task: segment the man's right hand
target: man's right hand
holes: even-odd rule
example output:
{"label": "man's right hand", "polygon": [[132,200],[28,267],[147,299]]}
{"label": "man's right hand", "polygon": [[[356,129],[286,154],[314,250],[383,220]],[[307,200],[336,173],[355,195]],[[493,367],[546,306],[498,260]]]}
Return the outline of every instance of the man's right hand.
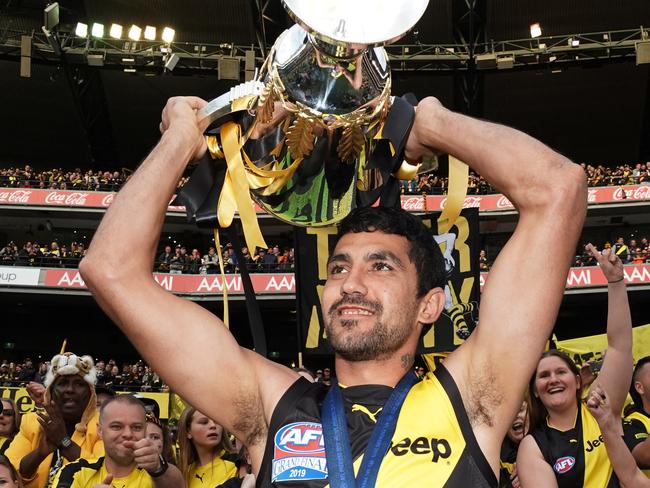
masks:
{"label": "man's right hand", "polygon": [[405,149],[405,157],[408,161],[417,162],[421,160],[423,156],[430,156],[436,153],[436,149],[430,146],[431,142],[430,138],[426,134],[426,129],[431,128],[432,122],[436,119],[436,115],[444,109],[439,100],[433,97],[425,97],[415,108],[415,119],[408,138]]}
{"label": "man's right hand", "polygon": [[172,97],[168,101],[162,112],[162,119],[159,126],[161,134],[165,134],[168,131],[173,131],[177,134],[183,134],[193,146],[193,160],[201,158],[205,152],[207,148],[203,134],[210,122],[207,119],[199,120],[197,116],[198,111],[208,104],[207,102],[197,97]]}

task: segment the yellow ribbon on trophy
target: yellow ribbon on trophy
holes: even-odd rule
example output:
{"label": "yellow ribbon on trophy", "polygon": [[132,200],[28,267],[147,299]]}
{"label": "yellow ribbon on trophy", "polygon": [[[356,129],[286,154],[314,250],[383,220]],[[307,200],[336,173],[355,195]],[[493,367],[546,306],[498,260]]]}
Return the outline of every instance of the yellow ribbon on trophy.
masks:
{"label": "yellow ribbon on trophy", "polygon": [[[298,168],[303,158],[297,158],[286,168],[278,168],[282,164],[275,159],[264,167],[257,167],[250,159],[243,147],[249,135],[255,127],[257,118],[244,136],[240,125],[234,122],[227,122],[221,126],[221,147],[216,136],[207,136],[206,140],[211,156],[216,159],[226,159],[227,169],[217,208],[217,216],[220,227],[226,228],[230,226],[236,212],[239,212],[247,247],[253,252],[256,247],[267,247],[260,230],[250,193],[250,189],[262,189],[261,195],[271,195],[287,184]],[[246,96],[233,101],[231,106],[233,112],[247,110],[257,98],[250,96]],[[273,156],[279,155],[284,145],[282,140],[269,154]]]}
{"label": "yellow ribbon on trophy", "polygon": [[469,169],[468,165],[449,154],[449,182],[446,203],[438,220],[438,232],[441,234],[447,233],[456,221],[462,210],[468,187]]}
{"label": "yellow ribbon on trophy", "polygon": [[[468,187],[469,169],[468,165],[449,154],[449,182],[446,202],[441,214],[438,219],[438,231],[440,234],[447,233],[456,221],[462,210]],[[397,179],[408,181],[416,177],[421,164],[414,164],[404,161],[394,175]]]}
{"label": "yellow ribbon on trophy", "polygon": [[235,212],[239,212],[244,232],[246,244],[252,254],[258,246],[266,250],[267,246],[260,230],[250,193],[250,189],[242,156],[241,129],[239,125],[233,122],[226,122],[221,128],[221,140],[228,169],[226,173],[223,187],[217,207],[217,215],[220,226],[226,228],[231,225]]}

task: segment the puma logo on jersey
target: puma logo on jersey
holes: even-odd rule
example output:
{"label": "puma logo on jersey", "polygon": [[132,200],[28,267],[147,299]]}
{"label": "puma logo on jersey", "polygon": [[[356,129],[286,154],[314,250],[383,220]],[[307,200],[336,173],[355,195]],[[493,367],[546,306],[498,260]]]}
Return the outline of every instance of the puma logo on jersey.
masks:
{"label": "puma logo on jersey", "polygon": [[600,445],[605,442],[604,441],[602,435],[592,441],[590,440],[587,441],[587,446],[588,446],[585,450],[586,452],[590,452]]}
{"label": "puma logo on jersey", "polygon": [[396,456],[403,456],[410,452],[416,455],[421,455],[432,454],[431,461],[437,463],[440,458],[445,459],[449,457],[453,452],[449,443],[446,439],[442,439],[419,437],[411,441],[411,438],[406,438],[395,444],[391,444],[390,451]]}
{"label": "puma logo on jersey", "polygon": [[381,412],[382,408],[381,406],[376,412],[372,413],[368,408],[363,405],[357,404],[353,404],[352,407],[351,411],[353,412],[357,412],[357,411],[361,412],[365,414],[371,419],[373,423],[377,423],[377,421],[376,416]]}

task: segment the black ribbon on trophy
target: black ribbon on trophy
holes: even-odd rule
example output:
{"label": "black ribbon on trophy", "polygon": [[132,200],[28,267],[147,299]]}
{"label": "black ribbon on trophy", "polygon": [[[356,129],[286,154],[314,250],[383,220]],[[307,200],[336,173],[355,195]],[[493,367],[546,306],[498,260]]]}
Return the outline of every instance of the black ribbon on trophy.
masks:
{"label": "black ribbon on trophy", "polygon": [[[372,205],[396,206],[400,204],[399,180],[411,180],[423,167],[404,161],[404,148],[414,120],[414,98],[391,96],[391,77],[388,55],[382,46],[398,40],[412,28],[425,11],[429,0],[390,2],[386,0],[330,0],[322,3],[309,0],[282,0],[285,7],[296,24],[278,37],[255,80],[237,86],[208,104],[198,115],[212,121],[206,135],[208,152],[178,195],[176,204],[186,206],[188,218],[199,226],[218,229],[230,227],[237,213],[241,221],[246,245],[252,251],[267,247],[258,225],[254,203],[284,222],[309,229],[333,226],[356,207]],[[460,211],[467,186],[467,166],[450,157],[450,180],[456,191],[451,191],[448,201],[455,200],[447,214],[451,224]],[[255,300],[247,294],[247,301]]]}

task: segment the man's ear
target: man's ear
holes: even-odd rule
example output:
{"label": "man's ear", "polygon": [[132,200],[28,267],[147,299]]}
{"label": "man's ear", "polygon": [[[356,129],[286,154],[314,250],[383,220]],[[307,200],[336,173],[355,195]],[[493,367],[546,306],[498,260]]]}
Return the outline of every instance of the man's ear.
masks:
{"label": "man's ear", "polygon": [[444,309],[445,299],[445,295],[442,288],[437,287],[432,289],[421,299],[418,317],[418,322],[425,324],[433,324],[438,318]]}
{"label": "man's ear", "polygon": [[98,422],[97,425],[97,431],[99,438],[103,440],[103,434],[102,427],[100,422]]}
{"label": "man's ear", "polygon": [[639,381],[635,381],[634,383],[634,387],[637,392],[642,396],[644,395],[644,388],[641,382]]}

